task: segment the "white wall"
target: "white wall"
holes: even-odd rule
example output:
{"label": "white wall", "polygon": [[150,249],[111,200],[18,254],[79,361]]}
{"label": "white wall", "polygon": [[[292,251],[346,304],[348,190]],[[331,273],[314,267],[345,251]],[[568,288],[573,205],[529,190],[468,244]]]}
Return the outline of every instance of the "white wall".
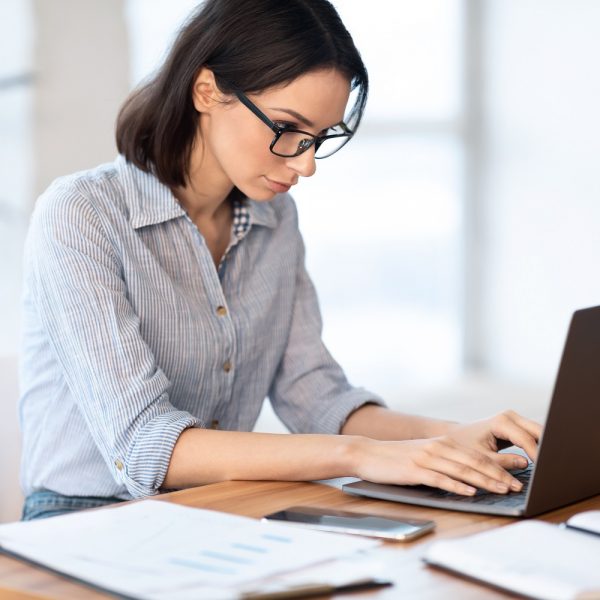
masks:
{"label": "white wall", "polygon": [[501,375],[546,383],[554,377],[570,313],[576,308],[600,303],[600,71],[600,2],[593,0],[489,0],[484,7],[484,144],[485,150],[483,247],[485,271],[482,298],[484,364]]}
{"label": "white wall", "polygon": [[[22,219],[15,223],[0,218],[0,225],[10,231],[12,237],[2,236],[3,250],[10,241],[11,245],[0,257],[2,268],[2,312],[0,342],[0,522],[19,518],[21,505],[18,471],[20,456],[20,438],[16,415],[17,393],[16,357],[18,346],[18,327],[21,268],[22,236],[34,198],[56,177],[111,160],[115,157],[114,124],[118,108],[129,90],[129,64],[123,0],[107,0],[81,3],[76,0],[35,0],[32,4],[33,12],[21,15],[21,0],[11,0],[11,4],[0,5],[0,22],[9,15],[12,19],[9,26],[20,32],[19,39],[26,39],[35,32],[33,59],[34,81],[28,92],[32,99],[32,109],[25,125],[19,129],[13,152],[8,153],[1,169],[18,176],[10,200],[17,203]],[[31,155],[23,156],[31,147]]]}
{"label": "white wall", "polygon": [[123,0],[105,0],[93,2],[81,2],[77,0],[35,0],[36,40],[35,62],[36,78],[34,114],[34,134],[36,195],[44,190],[54,178],[79,170],[90,168],[115,158],[117,152],[114,137],[114,126],[118,109],[129,90],[129,59]]}
{"label": "white wall", "polygon": [[18,479],[20,460],[20,435],[17,425],[17,362],[16,357],[0,357],[0,522],[19,519],[22,503],[22,496],[20,492]]}
{"label": "white wall", "polygon": [[17,340],[19,335],[18,308],[20,297],[21,266],[19,258],[27,224],[32,190],[32,95],[31,76],[33,69],[33,26],[32,3],[28,0],[3,0],[0,4],[0,81],[4,83],[0,88],[0,349],[0,521],[15,519],[20,515],[21,501],[18,478],[20,455],[20,437],[17,425]]}
{"label": "white wall", "polygon": [[30,0],[3,0],[0,5],[0,232],[0,356],[14,353],[19,333],[16,312],[20,296],[20,261],[14,260],[19,254],[25,234],[29,211],[29,204],[33,187],[31,179],[32,149],[32,101],[33,43],[32,8]]}

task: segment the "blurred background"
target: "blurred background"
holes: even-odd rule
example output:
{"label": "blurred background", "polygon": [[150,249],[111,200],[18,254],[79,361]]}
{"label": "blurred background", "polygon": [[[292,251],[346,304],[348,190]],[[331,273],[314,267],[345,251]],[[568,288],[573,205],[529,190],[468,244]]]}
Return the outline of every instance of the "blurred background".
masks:
{"label": "blurred background", "polygon": [[[543,420],[571,313],[578,308],[600,303],[600,112],[600,3],[593,0],[386,0],[367,7],[363,0],[336,0],[336,5],[364,58],[371,77],[370,102],[357,138],[336,156],[318,163],[317,176],[301,183],[295,194],[307,248],[307,263],[319,293],[325,325],[323,338],[353,383],[382,394],[394,408],[459,419],[475,419],[508,407]],[[19,518],[21,498],[18,484],[19,436],[16,407],[22,248],[30,212],[37,197],[55,177],[112,160],[116,154],[113,136],[115,113],[128,92],[160,63],[178,27],[197,3],[187,0],[1,0],[0,15],[0,521]],[[257,427],[262,430],[282,431],[267,404]]]}

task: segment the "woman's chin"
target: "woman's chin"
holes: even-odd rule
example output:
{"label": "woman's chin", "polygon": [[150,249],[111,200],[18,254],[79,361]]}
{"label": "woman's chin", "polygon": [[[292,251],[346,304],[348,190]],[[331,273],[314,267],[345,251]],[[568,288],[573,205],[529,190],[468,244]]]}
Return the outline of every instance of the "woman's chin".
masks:
{"label": "woman's chin", "polygon": [[253,186],[251,189],[243,190],[242,191],[247,197],[255,201],[261,202],[262,201],[269,201],[274,199],[277,193],[263,186]]}

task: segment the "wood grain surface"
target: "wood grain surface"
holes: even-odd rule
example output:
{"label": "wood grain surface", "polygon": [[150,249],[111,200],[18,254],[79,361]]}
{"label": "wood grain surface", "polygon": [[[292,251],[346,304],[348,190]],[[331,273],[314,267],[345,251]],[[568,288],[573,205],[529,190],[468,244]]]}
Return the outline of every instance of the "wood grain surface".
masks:
{"label": "wood grain surface", "polygon": [[[355,598],[369,596],[383,599],[402,598],[471,600],[509,598],[514,596],[424,565],[421,558],[426,545],[438,539],[465,535],[512,523],[515,519],[503,517],[494,517],[419,507],[379,500],[372,500],[350,496],[332,487],[316,483],[235,481],[209,485],[157,496],[154,501],[166,501],[188,506],[216,510],[255,518],[294,505],[341,509],[384,516],[430,519],[436,521],[437,526],[435,532],[408,543],[388,542],[374,552],[385,567],[385,576],[394,582],[394,587],[366,594],[339,595],[335,598]],[[111,597],[93,590],[81,584],[6,556],[0,556],[0,600],[8,598],[96,599]],[[548,522],[558,523],[583,510],[600,509],[600,496],[540,516]]]}

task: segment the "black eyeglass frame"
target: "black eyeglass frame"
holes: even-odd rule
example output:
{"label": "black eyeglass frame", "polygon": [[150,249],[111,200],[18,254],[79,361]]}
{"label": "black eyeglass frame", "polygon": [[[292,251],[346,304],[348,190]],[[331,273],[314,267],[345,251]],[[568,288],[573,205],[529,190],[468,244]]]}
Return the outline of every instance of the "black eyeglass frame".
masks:
{"label": "black eyeglass frame", "polygon": [[[314,158],[321,159],[326,158],[334,154],[347,144],[355,133],[342,121],[334,126],[341,127],[344,132],[342,133],[319,136],[290,126],[280,126],[275,123],[264,113],[241,91],[234,91],[235,94],[239,101],[247,107],[252,112],[275,133],[275,135],[269,147],[270,151],[277,156],[288,158],[299,156],[315,145],[315,154],[323,142],[328,139],[339,138],[346,137],[346,141],[329,154]],[[311,140],[309,144],[301,148],[299,143],[298,151],[294,154],[282,154],[274,150],[274,146],[284,133],[299,133],[308,136]]]}

